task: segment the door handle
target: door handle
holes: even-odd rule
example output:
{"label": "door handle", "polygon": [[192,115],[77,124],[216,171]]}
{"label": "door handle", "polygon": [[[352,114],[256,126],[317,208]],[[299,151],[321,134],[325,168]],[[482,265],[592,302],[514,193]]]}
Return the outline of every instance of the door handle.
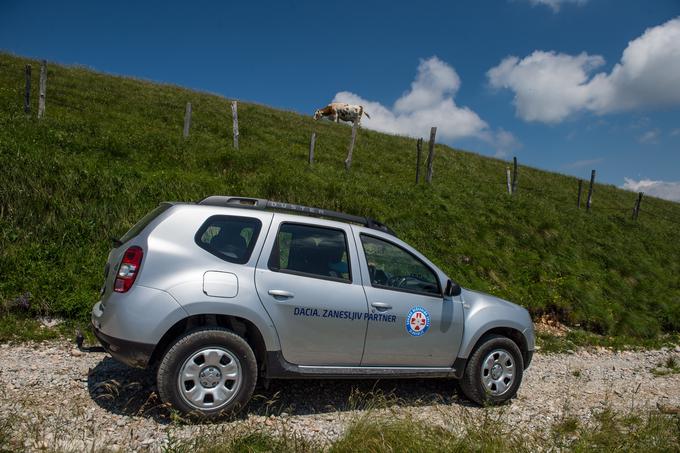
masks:
{"label": "door handle", "polygon": [[293,298],[294,294],[290,292],[283,290],[279,290],[273,289],[268,291],[268,294],[276,298]]}
{"label": "door handle", "polygon": [[380,302],[374,302],[370,304],[372,305],[371,306],[379,310],[379,311],[383,311],[387,310],[392,309],[392,306],[386,303]]}

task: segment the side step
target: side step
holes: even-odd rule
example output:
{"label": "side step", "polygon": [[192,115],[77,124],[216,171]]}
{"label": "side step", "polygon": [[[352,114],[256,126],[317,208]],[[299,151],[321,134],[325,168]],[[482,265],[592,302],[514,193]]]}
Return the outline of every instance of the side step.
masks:
{"label": "side step", "polygon": [[393,378],[460,378],[465,367],[464,359],[458,359],[452,368],[440,367],[369,367],[347,366],[303,366],[292,364],[285,359],[280,351],[267,351],[267,366],[265,372],[265,378],[326,378],[330,379]]}

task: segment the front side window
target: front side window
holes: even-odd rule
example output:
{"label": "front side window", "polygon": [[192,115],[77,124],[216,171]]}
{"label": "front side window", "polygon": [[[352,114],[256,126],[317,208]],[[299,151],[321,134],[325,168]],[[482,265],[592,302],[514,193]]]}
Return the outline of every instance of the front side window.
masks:
{"label": "front side window", "polygon": [[198,231],[195,237],[196,243],[202,248],[216,256],[227,261],[239,264],[245,264],[250,257],[261,228],[261,223],[257,218],[218,215],[210,217]]}
{"label": "front side window", "polygon": [[422,261],[404,249],[387,241],[370,236],[362,234],[361,239],[369,271],[372,286],[387,289],[418,293],[436,296],[441,296],[439,281],[435,273]]}
{"label": "front side window", "polygon": [[269,267],[272,271],[296,274],[318,278],[347,282],[351,282],[351,276],[345,231],[329,228],[289,223],[283,223],[280,227],[269,260]]}

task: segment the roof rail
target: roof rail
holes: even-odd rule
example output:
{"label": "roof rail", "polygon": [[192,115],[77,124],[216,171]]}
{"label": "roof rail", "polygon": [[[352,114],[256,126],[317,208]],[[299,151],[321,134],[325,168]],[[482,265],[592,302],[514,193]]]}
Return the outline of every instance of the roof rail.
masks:
{"label": "roof rail", "polygon": [[198,205],[204,205],[264,210],[272,210],[290,212],[298,214],[321,217],[359,224],[369,228],[387,233],[391,235],[396,236],[393,230],[392,230],[384,224],[368,217],[357,216],[340,212],[319,208],[287,203],[273,201],[265,199],[229,196],[209,196],[199,201]]}

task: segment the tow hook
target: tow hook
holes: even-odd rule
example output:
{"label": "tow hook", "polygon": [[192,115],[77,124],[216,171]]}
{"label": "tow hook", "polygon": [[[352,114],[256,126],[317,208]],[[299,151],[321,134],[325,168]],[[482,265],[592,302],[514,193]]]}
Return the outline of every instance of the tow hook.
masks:
{"label": "tow hook", "polygon": [[84,340],[84,336],[81,330],[77,328],[76,335],[75,339],[78,350],[82,352],[106,352],[102,346],[83,346]]}

